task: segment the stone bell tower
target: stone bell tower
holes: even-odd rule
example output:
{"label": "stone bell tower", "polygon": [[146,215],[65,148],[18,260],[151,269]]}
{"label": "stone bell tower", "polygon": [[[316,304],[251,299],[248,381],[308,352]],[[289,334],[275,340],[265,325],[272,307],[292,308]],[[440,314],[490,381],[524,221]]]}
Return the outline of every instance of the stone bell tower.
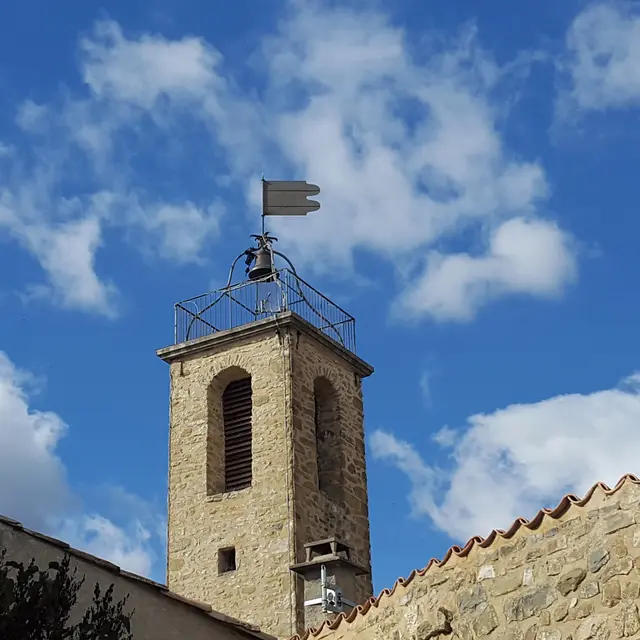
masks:
{"label": "stone bell tower", "polygon": [[266,633],[284,638],[319,624],[324,618],[363,602],[372,594],[368,505],[363,424],[362,380],[374,370],[355,354],[355,320],[299,278],[292,269],[275,269],[270,236],[259,235],[257,248],[245,251],[248,264],[254,263],[247,280],[220,290],[176,305],[175,345],[159,350],[158,356],[170,364],[170,444],[168,522],[168,587],[177,594],[210,604],[215,610],[259,627]]}

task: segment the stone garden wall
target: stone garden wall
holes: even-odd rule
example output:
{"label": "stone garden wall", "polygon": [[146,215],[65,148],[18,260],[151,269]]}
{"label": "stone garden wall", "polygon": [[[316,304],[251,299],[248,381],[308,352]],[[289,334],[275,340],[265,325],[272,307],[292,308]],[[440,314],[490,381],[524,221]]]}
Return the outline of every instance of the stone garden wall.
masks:
{"label": "stone garden wall", "polygon": [[517,640],[576,640],[620,638],[640,638],[640,479],[628,475],[612,490],[597,484],[582,501],[567,497],[549,514],[540,513],[530,522],[516,523],[504,534],[493,533],[484,541],[471,543],[461,550],[450,551],[440,565],[435,564],[403,581],[346,618],[340,618],[308,634],[311,640],[427,640],[431,638]]}

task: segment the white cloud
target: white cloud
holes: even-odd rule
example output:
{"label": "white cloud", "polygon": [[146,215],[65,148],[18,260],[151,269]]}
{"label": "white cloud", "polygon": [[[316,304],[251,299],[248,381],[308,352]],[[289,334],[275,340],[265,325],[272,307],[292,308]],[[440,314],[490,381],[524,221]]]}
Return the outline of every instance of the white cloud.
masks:
{"label": "white cloud", "polygon": [[465,427],[457,431],[455,440],[449,427],[434,439],[444,446],[451,445],[451,467],[441,468],[426,463],[413,445],[402,441],[384,430],[373,433],[371,443],[374,456],[395,465],[407,475],[411,483],[410,500],[415,514],[429,517],[433,523],[458,541],[464,541],[474,535],[486,535],[494,528],[507,528],[519,515],[531,519],[541,507],[553,507],[566,492],[583,495],[597,480],[613,485],[623,474],[637,472],[640,438],[637,426],[640,419],[640,374],[625,379],[618,387],[586,394],[573,394],[558,396],[533,404],[514,404],[490,414],[480,414],[469,417]]}
{"label": "white cloud", "polygon": [[62,307],[94,313],[113,318],[119,314],[121,295],[115,283],[108,277],[100,274],[96,264],[99,251],[104,248],[104,233],[107,228],[123,230],[133,246],[150,256],[177,263],[198,262],[202,260],[203,249],[219,235],[219,221],[225,209],[217,200],[204,209],[188,201],[174,202],[152,199],[142,192],[127,192],[124,187],[117,191],[102,190],[87,195],[65,198],[56,194],[63,176],[59,166],[52,163],[50,156],[57,153],[48,148],[40,164],[29,173],[18,163],[19,168],[0,181],[0,226],[37,260],[46,275],[47,283],[31,284],[23,298],[45,298]]}
{"label": "white cloud", "polygon": [[138,227],[136,235],[141,236],[142,246],[146,246],[150,254],[179,263],[201,262],[203,251],[208,242],[216,240],[220,230],[220,219],[224,211],[223,205],[217,201],[206,210],[202,210],[189,201],[181,204],[162,203],[144,207],[137,204],[130,207],[128,216],[134,229]]}
{"label": "white cloud", "polygon": [[506,294],[527,293],[549,298],[559,296],[566,285],[574,280],[577,275],[577,265],[570,237],[554,224],[546,221],[512,218],[494,229],[489,240],[489,246],[483,255],[473,256],[466,253],[445,255],[433,251],[428,257],[428,265],[423,275],[414,288],[408,291],[401,300],[398,312],[413,315],[427,314],[438,320],[468,320],[473,318],[482,304]]}
{"label": "white cloud", "polygon": [[0,176],[0,230],[5,231],[36,259],[46,274],[48,283],[31,286],[30,295],[46,296],[61,306],[111,316],[117,315],[117,289],[108,279],[99,277],[95,268],[96,253],[102,242],[102,224],[98,216],[94,215],[91,202],[79,197],[66,198],[55,194],[62,169],[53,162],[55,154],[42,151],[42,157],[32,169],[26,170],[24,159],[11,157]]}
{"label": "white cloud", "polygon": [[[230,172],[246,172],[257,163],[266,128],[271,124],[261,118],[259,104],[254,95],[244,96],[233,80],[222,75],[222,54],[202,38],[188,37],[172,40],[159,35],[144,34],[137,39],[125,37],[120,26],[111,20],[96,23],[94,34],[81,40],[81,73],[91,92],[90,103],[73,102],[67,106],[67,111],[73,111],[76,117],[66,120],[75,132],[78,128],[78,115],[82,123],[79,141],[95,156],[102,157],[110,147],[110,137],[120,128],[134,126],[141,117],[150,115],[158,129],[173,138],[180,125],[175,115],[194,117],[205,125],[217,143],[231,152],[227,158]],[[245,175],[234,174],[235,183],[242,184]],[[229,177],[219,170],[218,180],[229,182]]]}
{"label": "white cloud", "polygon": [[[412,263],[414,255],[433,249],[436,243],[463,230],[483,227],[502,239],[518,222],[503,227],[505,222],[525,217],[537,230],[545,224],[536,218],[548,195],[545,172],[538,162],[522,159],[506,148],[499,129],[502,112],[493,92],[512,80],[509,68],[499,68],[479,46],[474,30],[464,31],[457,40],[444,41],[433,33],[420,52],[412,49],[403,30],[391,26],[387,16],[378,11],[330,8],[318,2],[294,3],[277,33],[264,38],[262,52],[265,61],[266,89],[261,95],[241,91],[229,73],[224,73],[221,54],[200,38],[170,40],[157,34],[128,39],[114,22],[99,23],[94,34],[82,41],[82,72],[95,100],[105,104],[129,126],[144,111],[166,132],[176,123],[170,115],[187,111],[207,126],[226,155],[233,183],[245,186],[269,166],[270,177],[304,177],[321,184],[323,209],[303,221],[271,220],[300,266],[341,272],[352,264],[354,250],[365,249],[381,254],[397,267]],[[539,254],[552,255],[560,248],[565,253],[542,267],[543,274],[525,273],[516,281],[505,277],[490,254],[486,259],[444,255],[428,264],[417,290],[405,283],[414,314],[454,320],[469,317],[492,298],[517,293],[546,297],[557,292],[575,276],[575,264],[567,234],[548,224],[549,233],[537,235]],[[538,268],[527,247],[517,243],[505,248],[510,265]],[[445,277],[455,279],[458,300],[443,300],[429,285]],[[90,147],[105,148],[95,122],[85,120],[83,128]],[[483,278],[454,275],[460,262],[482,263]],[[253,204],[250,185],[246,195]],[[160,252],[172,249],[161,243]]]}
{"label": "white cloud", "polygon": [[17,114],[16,121],[20,128],[26,131],[37,133],[41,131],[42,127],[46,125],[47,110],[45,106],[36,103],[30,100],[26,100],[19,108]]}
{"label": "white cloud", "polygon": [[61,418],[54,413],[30,410],[27,393],[32,379],[28,373],[18,370],[4,353],[0,352],[0,512],[21,520],[31,522],[40,527],[44,525],[44,514],[67,508],[72,499],[66,483],[64,466],[55,452],[58,442],[67,433],[67,426]]}
{"label": "white cloud", "polygon": [[443,426],[433,437],[433,440],[442,447],[448,448],[455,444],[457,435],[455,430],[447,426]]}
{"label": "white cloud", "polygon": [[[198,39],[190,38],[174,42],[145,36],[133,43],[124,40],[118,25],[111,22],[98,22],[92,37],[81,40],[81,75],[91,91],[85,100],[68,92],[59,103],[36,104],[28,100],[18,107],[16,121],[22,132],[22,143],[0,158],[4,163],[0,177],[0,226],[39,262],[48,282],[28,285],[23,298],[44,297],[63,307],[101,314],[110,317],[118,315],[120,294],[115,283],[101,273],[97,259],[108,229],[117,229],[132,241],[132,245],[149,256],[173,262],[201,262],[206,245],[217,237],[222,206],[216,201],[201,206],[186,199],[163,198],[162,189],[154,190],[153,198],[137,182],[140,175],[129,166],[129,153],[118,149],[118,136],[136,134],[139,115],[150,113],[166,93],[174,103],[193,105],[193,100],[205,101],[208,111],[216,111],[211,98],[217,76],[214,68],[219,54]],[[153,113],[159,127],[167,117],[161,103]]]}
{"label": "white cloud", "polygon": [[117,291],[113,283],[101,281],[95,272],[94,265],[96,251],[100,243],[101,227],[98,218],[88,217],[52,226],[43,224],[27,225],[12,229],[13,234],[21,237],[22,241],[39,260],[41,265],[51,281],[53,298],[65,307],[97,312],[110,317],[117,315],[116,299]]}
{"label": "white cloud", "polygon": [[[315,3],[308,3],[268,45],[270,79],[273,91],[289,100],[282,105],[268,105],[274,138],[286,160],[299,173],[322,185],[323,210],[295,229],[287,220],[280,225],[303,242],[307,260],[315,262],[322,255],[347,263],[354,248],[368,248],[402,263],[414,251],[477,221],[498,221],[513,214],[533,211],[537,201],[547,196],[544,170],[536,163],[519,160],[505,150],[497,126],[498,113],[489,97],[502,73],[478,46],[473,32],[466,33],[458,40],[447,42],[443,52],[426,51],[414,56],[403,31],[392,27],[382,13],[322,9]],[[308,100],[294,99],[303,86]],[[341,228],[339,238],[332,231]]]}
{"label": "white cloud", "polygon": [[0,352],[0,513],[20,521],[27,526],[62,538],[73,545],[111,561],[131,571],[149,575],[155,558],[153,537],[158,531],[149,530],[150,512],[139,507],[145,502],[126,493],[119,505],[128,508],[134,500],[138,506],[137,512],[123,528],[100,514],[79,512],[80,503],[68,484],[64,465],[57,452],[58,443],[69,431],[68,426],[57,414],[33,409],[30,405],[29,392],[33,393],[39,381],[30,374],[17,368],[4,352]]}
{"label": "white cloud", "polygon": [[[478,259],[466,254],[444,255],[435,252],[420,276],[406,279],[403,300],[414,315],[446,320],[467,319],[491,299],[517,292],[546,297],[559,292],[575,275],[575,262],[568,234],[536,218],[538,206],[545,201],[548,192],[543,168],[538,163],[520,159],[506,148],[499,131],[500,110],[491,95],[509,76],[481,50],[472,29],[438,50],[435,36],[428,40],[418,55],[408,43],[404,31],[393,27],[383,14],[342,9],[329,10],[316,3],[306,3],[267,45],[271,88],[281,102],[267,105],[273,140],[295,171],[321,185],[323,210],[295,227],[289,220],[277,223],[283,237],[291,237],[297,259],[310,266],[325,265],[331,269],[350,264],[355,249],[362,248],[381,253],[402,269],[441,240],[481,225],[493,233],[492,255]],[[536,257],[527,245],[519,241],[523,215],[536,233]],[[520,268],[517,277],[504,275],[502,265]],[[481,266],[483,276],[467,273],[468,266]],[[307,100],[296,97],[304,86]],[[452,284],[453,290],[438,291]]]}
{"label": "white cloud", "polygon": [[[209,42],[193,37],[171,39],[159,34],[126,35],[115,21],[102,21],[80,42],[79,69],[88,91],[87,99],[67,98],[59,109],[24,103],[19,119],[27,136],[49,125],[62,147],[81,154],[92,181],[102,187],[93,197],[108,190],[123,207],[109,207],[100,224],[124,225],[138,246],[168,260],[197,260],[203,246],[218,236],[219,206],[163,199],[161,189],[151,203],[136,182],[141,176],[118,155],[117,136],[153,132],[175,141],[183,118],[194,120],[213,136],[210,144],[223,153],[228,167],[215,173],[222,183],[244,189],[250,206],[259,174],[268,169],[268,177],[303,177],[321,185],[322,210],[302,220],[271,220],[285,247],[300,267],[350,276],[355,251],[365,249],[384,257],[399,273],[421,269],[415,277],[398,279],[407,308],[416,316],[447,320],[467,320],[492,299],[516,293],[544,297],[558,294],[577,274],[570,235],[539,217],[549,195],[545,171],[538,161],[523,158],[507,147],[500,131],[504,110],[503,94],[523,78],[522,56],[501,69],[481,47],[474,29],[462,30],[456,39],[430,33],[417,49],[382,11],[329,6],[321,2],[291,3],[275,34],[265,34],[257,49],[264,67],[256,69],[256,56],[241,72],[263,72],[264,91],[243,88],[223,65],[222,55]],[[82,281],[85,294],[71,305],[110,308],[105,299],[115,291],[94,272],[89,234],[76,262],[65,264],[64,292],[75,279]],[[443,241],[481,229],[492,237],[485,256],[443,253]],[[56,227],[47,208],[63,175],[54,169],[39,207],[41,228],[48,232]],[[534,249],[519,241],[518,229],[525,224],[537,232]],[[60,278],[47,256],[38,255],[49,277]],[[60,149],[50,149],[45,159],[60,166]],[[503,266],[520,270],[515,277],[504,273]],[[432,256],[423,266],[416,263],[417,256]],[[84,220],[88,214],[80,206],[75,216]],[[165,153],[159,157],[170,166],[173,159]]]}
{"label": "white cloud", "polygon": [[640,16],[631,3],[613,2],[598,2],[590,5],[575,18],[567,34],[566,45],[568,53],[560,68],[568,75],[569,86],[562,95],[560,105],[567,115],[573,113],[575,109],[596,110],[640,106]]}
{"label": "white cloud", "polygon": [[97,97],[132,103],[149,111],[164,94],[176,99],[207,99],[220,80],[215,70],[221,58],[220,54],[201,39],[190,37],[175,41],[169,40],[161,36],[144,35],[137,40],[129,40],[125,38],[119,25],[112,21],[103,21],[96,24],[93,37],[82,39],[81,44],[83,78]]}
{"label": "white cloud", "polygon": [[[40,181],[27,181],[17,186],[0,184],[0,229],[3,228],[36,258],[49,279],[49,286],[39,285],[31,289],[41,295],[50,296],[54,302],[68,308],[74,308],[111,316],[116,315],[116,303],[117,291],[112,283],[100,279],[95,270],[95,256],[101,241],[101,221],[90,214],[79,215],[68,219],[78,203],[50,197],[47,179]],[[52,213],[51,207],[57,207],[58,220]]]}
{"label": "white cloud", "polygon": [[110,561],[126,570],[140,575],[148,576],[152,573],[155,556],[150,545],[151,534],[140,522],[134,521],[127,531],[117,526],[111,521],[104,517],[97,515],[88,516],[84,515],[76,518],[66,518],[58,524],[58,535],[73,547],[79,548],[87,552]]}
{"label": "white cloud", "polygon": [[430,369],[425,369],[422,373],[419,379],[419,386],[422,393],[423,398],[426,404],[431,405],[432,401],[432,394],[431,385],[433,373]]}

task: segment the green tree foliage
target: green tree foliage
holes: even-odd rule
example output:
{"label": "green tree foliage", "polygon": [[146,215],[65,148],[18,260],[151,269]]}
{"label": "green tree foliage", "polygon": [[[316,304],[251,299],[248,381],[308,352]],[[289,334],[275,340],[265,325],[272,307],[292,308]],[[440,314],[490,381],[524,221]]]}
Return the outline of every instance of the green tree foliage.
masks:
{"label": "green tree foliage", "polygon": [[71,623],[71,612],[76,604],[78,593],[85,579],[79,579],[75,568],[71,572],[69,555],[65,555],[61,562],[51,562],[47,571],[40,570],[33,559],[27,567],[20,563],[6,560],[6,550],[0,550],[0,640],[134,640],[130,630],[130,621],[133,611],[125,615],[124,609],[128,596],[115,603],[113,597],[113,583],[103,594],[97,582],[94,589],[93,600],[79,621]]}

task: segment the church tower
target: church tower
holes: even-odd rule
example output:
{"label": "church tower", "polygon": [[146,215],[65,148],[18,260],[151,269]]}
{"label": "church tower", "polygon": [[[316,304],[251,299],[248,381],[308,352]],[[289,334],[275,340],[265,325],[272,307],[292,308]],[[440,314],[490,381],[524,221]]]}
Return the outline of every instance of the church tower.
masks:
{"label": "church tower", "polygon": [[[265,234],[256,237],[258,246],[244,252],[247,258],[249,278],[237,284],[229,284],[220,291],[176,304],[175,345],[157,351],[160,358],[171,365],[167,581],[169,589],[185,597],[208,603],[217,611],[259,627],[262,631],[284,639],[365,601],[372,593],[368,507],[363,420],[362,380],[374,370],[355,354],[355,319],[299,278],[288,259],[272,248],[273,238]],[[291,267],[276,269],[274,255],[282,256]]]}

